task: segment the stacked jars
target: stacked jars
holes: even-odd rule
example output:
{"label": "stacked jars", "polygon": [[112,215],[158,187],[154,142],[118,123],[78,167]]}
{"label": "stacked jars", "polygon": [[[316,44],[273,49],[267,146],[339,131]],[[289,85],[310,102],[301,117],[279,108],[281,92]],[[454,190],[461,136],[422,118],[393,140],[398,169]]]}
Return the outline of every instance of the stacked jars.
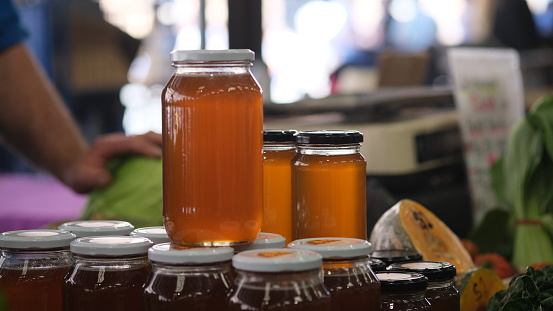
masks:
{"label": "stacked jars", "polygon": [[345,310],[354,311],[375,311],[379,310],[380,293],[380,286],[379,282],[371,268],[369,255],[372,251],[372,247],[370,243],[364,240],[348,238],[314,238],[310,239],[302,239],[294,241],[288,245],[289,248],[296,249],[303,249],[315,251],[323,256],[323,278],[324,284],[331,294],[331,303],[333,311]]}

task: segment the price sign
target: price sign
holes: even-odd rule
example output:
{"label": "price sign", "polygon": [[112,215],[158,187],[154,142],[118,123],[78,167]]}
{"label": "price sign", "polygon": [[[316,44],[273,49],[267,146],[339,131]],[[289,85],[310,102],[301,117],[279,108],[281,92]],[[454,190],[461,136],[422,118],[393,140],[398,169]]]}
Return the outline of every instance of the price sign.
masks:
{"label": "price sign", "polygon": [[499,203],[491,188],[489,171],[490,167],[503,153],[511,126],[524,115],[524,99],[522,77],[520,70],[520,62],[518,53],[511,49],[485,48],[451,48],[447,54],[450,73],[454,82],[454,97],[459,116],[460,125],[464,146],[464,152],[473,205],[473,213],[476,223],[480,220],[486,211],[491,208],[497,207]]}

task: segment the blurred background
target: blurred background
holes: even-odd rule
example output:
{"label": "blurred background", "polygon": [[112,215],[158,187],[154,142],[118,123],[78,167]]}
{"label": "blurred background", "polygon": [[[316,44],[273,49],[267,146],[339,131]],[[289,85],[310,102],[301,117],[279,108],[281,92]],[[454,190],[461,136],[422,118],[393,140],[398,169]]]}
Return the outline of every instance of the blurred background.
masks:
{"label": "blurred background", "polygon": [[[303,108],[300,122],[309,123],[314,117],[332,122],[345,118],[332,113],[352,95],[368,94],[391,87],[421,88],[425,90],[447,90],[440,93],[427,93],[428,101],[437,103],[432,107],[452,107],[451,83],[445,52],[451,46],[505,47],[519,50],[527,103],[553,88],[553,2],[549,0],[248,0],[14,0],[30,36],[27,42],[63,95],[89,142],[106,132],[124,132],[131,135],[152,131],[161,132],[161,92],[172,73],[169,53],[175,49],[211,49],[248,48],[257,52],[253,72],[265,91],[266,117],[268,124],[289,124],[290,117],[297,117],[294,103],[310,100],[327,99],[314,106],[329,105],[323,114]],[[445,204],[463,206],[454,213],[443,213],[443,219],[462,237],[472,225],[469,193],[462,158],[462,144],[456,131],[448,128],[418,140],[419,144],[455,141],[449,149],[436,151],[441,156],[445,152],[461,154],[461,161],[437,167],[390,174],[368,171],[368,200],[383,207],[374,211],[373,219],[398,198],[410,197],[431,208]],[[4,172],[33,172],[32,168],[2,148],[0,152],[0,170]],[[392,121],[398,118],[397,110],[384,102],[367,119]]]}

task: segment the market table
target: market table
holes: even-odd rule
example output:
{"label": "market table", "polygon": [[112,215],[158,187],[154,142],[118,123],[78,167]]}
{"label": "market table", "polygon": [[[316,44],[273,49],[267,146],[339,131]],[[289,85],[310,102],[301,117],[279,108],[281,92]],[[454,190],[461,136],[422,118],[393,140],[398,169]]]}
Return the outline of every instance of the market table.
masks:
{"label": "market table", "polygon": [[0,232],[13,230],[34,229],[42,227],[55,222],[77,219],[80,215],[86,200],[86,196],[77,194],[56,179],[50,176],[41,174],[22,174],[0,173]]}

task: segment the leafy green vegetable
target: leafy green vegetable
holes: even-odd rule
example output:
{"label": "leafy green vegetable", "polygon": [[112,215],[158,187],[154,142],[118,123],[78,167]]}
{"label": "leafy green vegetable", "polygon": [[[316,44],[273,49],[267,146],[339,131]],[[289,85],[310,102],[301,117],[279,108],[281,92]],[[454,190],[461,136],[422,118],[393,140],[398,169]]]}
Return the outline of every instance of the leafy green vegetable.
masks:
{"label": "leafy green vegetable", "polygon": [[128,156],[113,160],[108,166],[113,177],[113,181],[108,187],[91,192],[82,215],[81,219],[100,219],[121,220],[128,221],[136,227],[158,226],[163,224],[162,217],[162,160],[137,156]]}
{"label": "leafy green vegetable", "polygon": [[514,230],[513,263],[519,270],[534,263],[553,262],[553,241],[551,233],[553,229],[553,190],[551,186],[553,182],[553,96],[547,96],[537,100],[532,107],[526,117],[518,122],[510,133],[508,138],[506,150],[501,159],[492,166],[490,173],[492,187],[498,198],[503,201],[510,209],[515,223]]}
{"label": "leafy green vegetable", "polygon": [[[478,225],[474,227],[469,234],[468,238],[477,245],[480,253],[500,253],[500,248],[503,244],[510,243],[506,238],[510,221],[510,214],[507,210],[499,208],[489,209]],[[505,256],[508,254],[500,254]]]}
{"label": "leafy green vegetable", "polygon": [[491,298],[487,306],[487,311],[517,311],[521,310],[528,311],[538,311],[553,310],[553,265],[549,265],[541,269],[535,270],[531,267],[527,267],[526,273],[518,276],[512,279],[507,290],[500,291]]}

